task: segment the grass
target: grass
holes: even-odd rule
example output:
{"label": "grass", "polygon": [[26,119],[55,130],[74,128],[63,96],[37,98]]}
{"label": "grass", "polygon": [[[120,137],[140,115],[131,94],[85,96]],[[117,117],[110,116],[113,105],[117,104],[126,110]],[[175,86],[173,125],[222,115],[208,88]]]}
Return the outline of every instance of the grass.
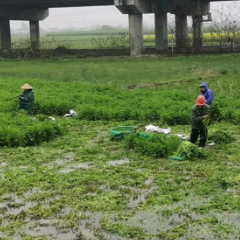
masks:
{"label": "grass", "polygon": [[[112,239],[198,239],[202,238],[237,239],[239,235],[239,166],[239,138],[240,134],[239,123],[238,82],[240,54],[219,56],[135,59],[126,58],[98,59],[60,58],[42,60],[0,59],[0,90],[1,104],[0,113],[2,117],[6,112],[18,115],[14,108],[21,87],[26,81],[34,87],[38,111],[55,117],[58,123],[66,127],[64,134],[48,142],[44,142],[37,146],[20,147],[14,148],[2,147],[0,154],[0,226],[0,239],[38,240],[67,239]],[[191,109],[199,92],[199,85],[203,80],[207,81],[215,94],[225,121],[220,124],[210,125],[209,132],[213,134],[218,127],[225,129],[236,139],[228,144],[220,143],[210,148],[204,149],[209,158],[181,162],[168,160],[167,158],[154,158],[134,150],[126,150],[124,141],[111,141],[109,132],[111,128],[122,125],[133,126],[149,123],[166,127],[170,125],[172,129],[172,134],[189,134],[190,128],[188,123]],[[79,113],[79,117],[66,119],[61,116],[72,107]],[[7,123],[2,119],[2,125]],[[139,132],[145,131],[141,127]]]}
{"label": "grass", "polygon": [[[0,72],[1,76],[11,79],[21,78],[24,81],[30,79],[54,80],[55,81],[67,82],[82,81],[95,84],[110,84],[120,86],[125,86],[135,84],[144,84],[163,83],[187,81],[201,81],[201,79],[208,79],[213,82],[215,78],[225,79],[227,73],[229,78],[234,78],[238,72],[238,55],[231,55],[231,62],[228,55],[224,55],[219,58],[219,56],[208,56],[204,57],[200,56],[192,58],[186,57],[164,58],[136,59],[119,58],[107,59],[85,59],[71,58],[40,60],[33,61],[29,60],[11,60],[1,59],[1,67]],[[227,86],[231,92],[235,90],[230,82]],[[223,84],[221,80],[217,85],[220,92]]]}

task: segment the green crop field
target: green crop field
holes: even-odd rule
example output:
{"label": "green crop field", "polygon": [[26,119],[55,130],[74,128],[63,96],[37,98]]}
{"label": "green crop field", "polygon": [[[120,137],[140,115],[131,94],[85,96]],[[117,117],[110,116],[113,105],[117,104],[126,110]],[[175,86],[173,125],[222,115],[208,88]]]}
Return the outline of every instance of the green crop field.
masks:
{"label": "green crop field", "polygon": [[[58,47],[64,47],[72,49],[84,49],[107,48],[114,48],[129,47],[129,33],[127,29],[117,29],[105,30],[95,29],[97,30],[73,31],[65,31],[48,33],[42,35],[41,42],[41,49],[54,49]],[[233,39],[235,47],[239,47],[239,41],[240,37],[239,32],[228,32],[220,31],[210,32],[206,30],[203,35],[203,46],[212,46],[224,48],[231,48],[231,44],[228,40],[228,38]],[[12,38],[12,48],[17,49],[30,47],[30,41],[29,36],[19,35],[14,34]],[[155,39],[154,30],[148,30],[144,29],[144,33],[143,40],[145,47],[155,47]],[[175,33],[169,31],[168,36],[169,47],[175,47]],[[191,46],[193,41],[193,37],[190,32],[188,42],[189,46]]]}
{"label": "green crop field", "polygon": [[[129,47],[129,34],[128,30],[120,29],[114,30],[98,30],[78,31],[56,32],[46,34],[42,35],[41,42],[41,49],[54,49],[60,46],[72,49],[83,49],[106,48],[112,48]],[[239,32],[232,33],[216,32],[205,32],[203,35],[203,42],[204,46],[226,47],[230,48],[230,43],[226,41],[229,37],[234,39],[235,47],[238,47],[239,43]],[[25,48],[30,47],[30,41],[29,36],[19,35],[13,35],[12,40],[12,48],[14,49]],[[143,38],[145,47],[155,47],[155,36],[153,30],[144,30],[144,34]],[[170,32],[169,31],[168,37],[169,47],[175,47],[175,34]],[[189,46],[193,45],[192,44],[192,34],[189,34]]]}
{"label": "green crop field", "polygon": [[[1,120],[0,137],[0,240],[42,240],[65,239],[69,240],[96,239],[102,240],[107,239],[117,240],[134,239],[194,240],[201,239],[238,239],[240,235],[240,197],[239,193],[240,181],[240,151],[239,144],[240,136],[239,67],[240,55],[218,55],[168,58],[157,57],[147,58],[92,58],[81,59],[74,57],[29,60],[17,59],[0,59],[0,116]],[[175,154],[183,144],[176,134],[189,135],[191,109],[199,93],[199,84],[206,80],[215,94],[215,103],[224,119],[209,126],[209,142],[215,141],[216,145],[202,149],[192,146],[195,152],[185,161],[168,160],[168,156]],[[167,136],[157,133],[151,133],[149,139],[135,133],[122,140],[111,140],[110,129],[120,126],[141,126],[151,124],[165,128],[171,127],[172,133]],[[35,88],[35,115],[29,116],[18,108],[18,96],[21,92],[20,87],[27,82]],[[62,117],[72,109],[79,115],[73,118]],[[140,127],[137,133],[145,133],[144,127]],[[50,115],[57,120],[52,121]]]}

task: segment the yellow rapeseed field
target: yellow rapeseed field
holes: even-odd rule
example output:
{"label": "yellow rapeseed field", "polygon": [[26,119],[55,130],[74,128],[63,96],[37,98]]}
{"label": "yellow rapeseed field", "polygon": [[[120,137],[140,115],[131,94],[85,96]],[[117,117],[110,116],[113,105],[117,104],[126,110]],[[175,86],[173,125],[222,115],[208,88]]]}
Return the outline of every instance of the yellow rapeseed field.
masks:
{"label": "yellow rapeseed field", "polygon": [[[205,41],[208,42],[217,42],[222,41],[228,38],[228,37],[232,38],[236,40],[237,38],[239,41],[240,37],[240,33],[204,33],[203,36]],[[155,35],[144,35],[144,42],[154,42],[155,40]],[[168,40],[170,41],[175,40],[175,34],[169,34],[168,36]],[[191,39],[192,38],[192,34],[189,34],[189,38]]]}

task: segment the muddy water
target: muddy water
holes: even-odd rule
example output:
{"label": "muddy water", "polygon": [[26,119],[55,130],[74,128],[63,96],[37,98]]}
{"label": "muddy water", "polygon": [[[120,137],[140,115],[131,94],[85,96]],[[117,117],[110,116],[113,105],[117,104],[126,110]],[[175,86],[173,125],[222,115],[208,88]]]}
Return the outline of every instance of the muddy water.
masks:
{"label": "muddy water", "polygon": [[39,194],[43,192],[38,188],[36,187],[34,188],[33,188],[30,190],[26,192],[25,191],[24,197],[27,198],[28,198],[36,194]]}
{"label": "muddy water", "polygon": [[178,239],[181,239],[179,240],[192,239],[199,239],[199,236],[201,236],[201,239],[211,240],[228,239],[234,240],[238,238],[224,238],[223,236],[220,238],[214,233],[212,227],[206,224],[200,224],[196,225],[197,224],[189,226],[188,230],[184,237]]}
{"label": "muddy water", "polygon": [[2,202],[3,204],[3,202],[12,203],[20,203],[24,202],[24,200],[18,197],[16,194],[12,193],[7,193],[9,194],[5,194],[1,196]]}
{"label": "muddy water", "polygon": [[14,208],[8,209],[10,210],[6,213],[12,215],[17,215],[21,213],[22,212],[26,212],[31,208],[37,205],[37,203],[29,202],[25,202],[24,205],[18,208]]}
{"label": "muddy water", "polygon": [[51,225],[51,220],[46,219],[42,219],[36,222],[31,221],[26,224],[24,231],[27,234],[31,235],[32,237],[36,237],[44,235],[51,237],[55,239],[61,240],[65,240],[67,239],[72,240],[76,239],[76,234],[71,230],[65,231],[67,230],[62,231],[58,230],[55,226]]}
{"label": "muddy water", "polygon": [[[118,240],[127,240],[126,238],[113,234],[101,230],[101,226],[100,222],[102,218],[102,215],[98,213],[88,212],[83,213],[88,219],[80,220],[75,229],[74,230],[68,229],[59,229],[54,223],[58,220],[50,219],[42,219],[37,221],[33,221],[29,219],[23,230],[27,234],[31,235],[33,237],[38,237],[44,235],[53,239],[62,240],[75,240],[77,239],[96,240],[100,239],[96,235],[95,231],[105,239]],[[72,211],[67,207],[65,213]]]}
{"label": "muddy water", "polygon": [[[34,237],[45,235],[54,239],[61,240],[65,239],[70,240],[80,239],[93,240],[97,240],[101,235],[103,239],[120,240],[124,240],[128,239],[105,231],[101,229],[101,222],[100,224],[102,218],[107,218],[107,214],[103,214],[90,212],[84,212],[84,214],[87,218],[83,220],[80,220],[78,226],[74,230],[68,229],[59,229],[53,224],[55,220],[53,219],[43,219],[36,221],[29,221],[23,230],[25,233],[29,234]],[[147,234],[156,235],[162,232],[170,230],[187,220],[185,215],[179,214],[174,214],[168,217],[165,217],[152,210],[145,211],[137,211],[135,215],[131,217],[127,220],[121,220],[125,225],[139,227],[143,229]],[[210,239],[214,240],[219,238],[213,231],[210,225],[202,223],[204,224],[191,224],[188,226],[188,230],[184,236],[178,238],[179,240],[192,239],[198,239],[200,235],[202,239]],[[234,214],[229,218],[234,222],[239,220],[240,215]],[[110,214],[108,218],[110,222],[117,223],[117,221],[113,214]],[[233,237],[225,239],[239,239],[235,236],[238,236],[237,231],[231,235]],[[67,207],[65,214],[69,213],[71,209]]]}
{"label": "muddy water", "polygon": [[69,173],[76,171],[78,169],[82,169],[86,170],[91,168],[94,167],[91,163],[83,162],[81,163],[79,163],[74,165],[70,165],[69,167],[61,169],[59,172],[60,173],[66,174]]}
{"label": "muddy water", "polygon": [[52,168],[64,165],[73,161],[75,157],[75,153],[71,152],[70,152],[66,154],[61,158],[57,159],[53,162],[49,164],[46,164],[47,167]]}
{"label": "muddy water", "polygon": [[126,221],[125,224],[131,226],[136,226],[140,227],[144,229],[146,233],[156,235],[154,234],[158,234],[161,231],[166,231],[172,228],[173,227],[172,222],[180,223],[184,222],[185,218],[184,216],[179,216],[178,214],[174,215],[169,218],[166,218],[159,214],[157,214],[151,211],[138,211],[135,215]]}
{"label": "muddy water", "polygon": [[116,166],[123,165],[131,162],[130,161],[129,159],[121,159],[123,160],[110,161],[109,160],[108,165],[112,166]]}
{"label": "muddy water", "polygon": [[134,195],[130,197],[129,203],[127,204],[128,208],[136,208],[145,203],[146,203],[147,200],[150,194],[152,194],[156,189],[157,191],[157,187],[153,187],[155,186],[152,187],[148,189],[135,189],[135,191]]}
{"label": "muddy water", "polygon": [[100,239],[95,235],[94,230],[98,232],[99,234],[100,235],[104,237],[104,239],[111,240],[126,240],[126,238],[124,237],[118,236],[120,235],[110,233],[105,231],[101,229],[101,223],[100,223],[103,217],[111,219],[115,216],[112,214],[108,215],[95,212],[96,213],[90,212],[85,212],[84,215],[87,216],[87,219],[80,222],[80,224],[79,228],[81,233],[88,239],[94,240]]}
{"label": "muddy water", "polygon": [[151,177],[145,181],[144,184],[147,185],[147,186],[152,184],[154,180],[154,177]]}
{"label": "muddy water", "polygon": [[[25,226],[18,232],[19,236],[13,237],[8,239],[20,240],[21,233],[29,234],[34,238],[45,235],[49,238],[59,240],[74,240],[78,239],[95,240],[99,239],[124,240],[128,239],[103,230],[101,224],[102,218],[107,219],[112,223],[120,222],[128,226],[133,226],[142,228],[148,234],[156,235],[172,229],[180,224],[190,220],[194,222],[188,225],[188,230],[184,236],[177,238],[181,240],[190,239],[198,239],[200,235],[202,239],[220,239],[216,232],[212,229],[210,224],[203,223],[199,224],[194,223],[195,220],[208,219],[216,218],[222,226],[229,225],[236,227],[225,238],[224,234],[222,239],[238,239],[240,226],[240,213],[209,212],[202,215],[194,212],[194,209],[207,204],[213,199],[190,196],[183,201],[179,201],[170,205],[158,205],[155,209],[147,210],[140,210],[139,207],[146,202],[150,194],[157,190],[156,186],[151,186],[155,178],[150,178],[145,181],[146,189],[136,189],[132,187],[122,186],[122,188],[130,188],[130,193],[134,196],[129,196],[129,202],[126,207],[126,212],[134,210],[135,214],[129,216],[124,220],[119,220],[116,213],[107,213],[85,212],[81,213],[87,218],[78,221],[74,229],[60,228],[60,224],[57,224],[58,218],[34,220],[27,218],[25,220]],[[36,204],[21,198],[14,194],[6,194],[1,196],[0,211],[0,216],[3,218],[3,224],[8,225],[8,221],[4,221],[4,215],[17,215],[22,212],[26,212]],[[42,191],[36,187],[24,194],[25,199],[35,194],[37,194]],[[181,213],[175,213],[167,217],[162,215],[163,210],[172,210],[174,209],[180,209]],[[63,219],[67,215],[71,213],[71,208],[66,206],[58,215]],[[13,203],[21,204],[18,208],[10,207]],[[129,194],[128,190],[125,194]]]}
{"label": "muddy water", "polygon": [[4,168],[9,164],[6,162],[2,162],[0,165],[0,178],[3,182],[5,179]]}
{"label": "muddy water", "polygon": [[75,169],[70,168],[67,168],[60,170],[59,173],[66,174],[70,173],[75,171]]}
{"label": "muddy water", "polygon": [[[31,208],[37,205],[37,203],[33,202],[27,202],[22,199],[17,198],[12,201],[9,201],[0,203],[0,216],[7,215],[17,215],[21,213],[22,212],[26,212]],[[17,204],[20,206],[16,207],[12,207],[15,205],[13,204]]]}
{"label": "muddy water", "polygon": [[81,233],[85,238],[93,240],[98,240],[98,238],[94,236],[94,232],[93,234],[92,230],[87,229],[83,229],[82,228]]}
{"label": "muddy water", "polygon": [[[76,228],[72,229],[61,228],[57,223],[59,219],[45,219],[35,220],[27,218],[25,226],[19,231],[22,233],[28,234],[35,238],[45,235],[51,239],[62,240],[74,240],[78,239],[95,240],[100,239],[99,236],[104,237],[101,239],[122,240],[126,240],[126,238],[104,231],[101,226],[101,220],[106,217],[110,222],[115,223],[119,222],[116,214],[92,212],[87,211],[82,213],[86,218],[76,223]],[[126,220],[121,220],[119,221],[128,226],[133,226],[142,228],[147,234],[157,235],[158,233],[167,231],[190,219],[193,220],[204,219],[202,218],[210,219],[215,218],[219,220],[219,223],[223,224],[236,225],[236,229],[240,229],[240,214],[234,213],[225,215],[222,213],[210,213],[202,215],[191,212],[191,210],[186,208],[180,211],[189,214],[173,214],[168,217],[162,215],[160,209],[155,209],[138,211],[132,216],[131,216]],[[213,239],[211,240],[219,239],[214,232],[210,225],[202,223],[204,224],[189,224],[187,233],[183,237],[179,237],[180,240],[199,238],[200,235],[202,239]],[[16,215],[23,211],[27,211],[36,203],[27,202],[23,202],[23,200],[18,198],[14,199],[14,195],[5,195],[6,198],[11,198],[13,202],[17,202],[23,204],[23,205],[17,208],[8,208],[9,202],[1,203],[0,205],[0,209],[6,208],[6,212],[4,214]],[[66,207],[60,212],[61,218],[71,213],[71,207]],[[146,192],[139,192],[139,195],[146,194],[145,199],[149,192],[155,191],[154,186]],[[237,230],[233,232],[232,237],[227,239],[237,239],[239,233]],[[180,202],[172,205],[172,208],[180,205]],[[199,199],[200,203],[198,205],[203,204],[203,199]],[[193,206],[196,206],[196,202],[193,201]],[[181,202],[182,207],[184,202]],[[191,205],[190,202],[187,204]]]}
{"label": "muddy water", "polygon": [[73,166],[74,168],[79,169],[88,169],[94,167],[91,163],[83,162],[81,163],[79,163]]}

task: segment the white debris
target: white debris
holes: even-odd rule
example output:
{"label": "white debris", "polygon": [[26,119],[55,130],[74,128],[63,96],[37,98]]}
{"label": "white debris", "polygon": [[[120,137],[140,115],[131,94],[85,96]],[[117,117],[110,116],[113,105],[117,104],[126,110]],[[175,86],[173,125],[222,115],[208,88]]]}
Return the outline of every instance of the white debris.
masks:
{"label": "white debris", "polygon": [[70,114],[74,117],[78,115],[77,112],[73,111],[75,110],[70,110]]}
{"label": "white debris", "polygon": [[190,137],[189,136],[185,137],[185,136],[181,134],[177,134],[177,137],[181,138],[183,140],[190,140]]}
{"label": "white debris", "polygon": [[145,130],[148,132],[155,132],[167,134],[171,133],[171,128],[166,129],[160,128],[158,127],[160,126],[149,125],[145,127]]}
{"label": "white debris", "polygon": [[76,117],[78,115],[76,111],[72,110],[70,110],[69,113],[64,115],[64,117]]}
{"label": "white debris", "polygon": [[52,119],[50,120],[56,121],[56,119],[55,118],[50,116],[49,119]]}
{"label": "white debris", "polygon": [[207,146],[213,146],[217,143],[214,142],[210,142],[212,143],[207,144]]}

